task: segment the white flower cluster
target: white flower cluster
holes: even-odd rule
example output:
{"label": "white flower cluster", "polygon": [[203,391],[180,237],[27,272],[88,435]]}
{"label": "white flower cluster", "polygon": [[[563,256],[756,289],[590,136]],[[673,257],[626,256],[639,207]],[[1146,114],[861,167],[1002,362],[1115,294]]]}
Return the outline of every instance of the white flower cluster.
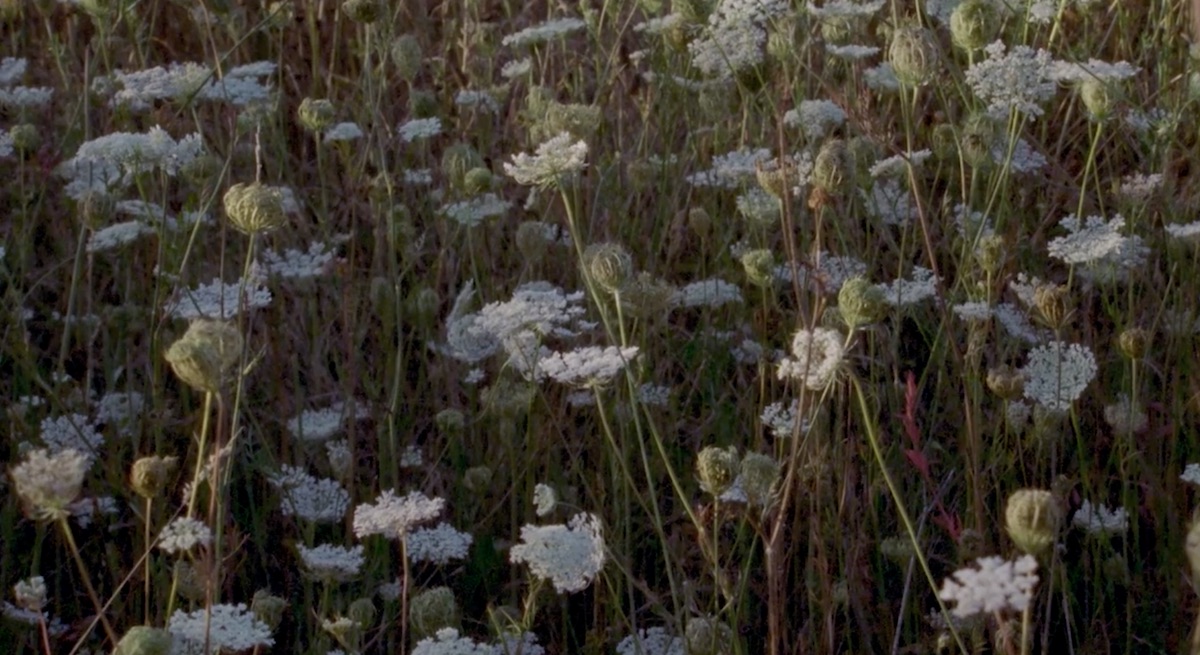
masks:
{"label": "white flower cluster", "polygon": [[[1119,195],[1131,202],[1145,202],[1162,189],[1164,180],[1163,175],[1159,173],[1148,174],[1134,173],[1122,178],[1118,191]],[[1168,232],[1170,232],[1170,226],[1168,226]]]}
{"label": "white flower cluster", "polygon": [[1033,590],[1038,581],[1036,559],[1028,554],[1015,561],[1007,561],[997,556],[985,557],[976,560],[976,568],[972,567],[960,569],[945,581],[938,595],[943,600],[958,603],[953,610],[954,616],[964,618],[981,613],[996,613],[1006,611],[1023,612],[1031,601]]}
{"label": "white flower cluster", "polygon": [[[342,428],[344,419],[352,413],[357,407],[353,402],[349,403],[338,401],[322,409],[306,410],[286,421],[285,425],[291,435],[300,440],[311,443],[318,443],[326,441],[336,435]],[[358,414],[359,419],[366,417]]]}
{"label": "white flower cluster", "polygon": [[[24,75],[28,63],[25,58],[17,58],[7,57],[0,61],[0,106],[16,110],[33,109],[42,107],[48,103],[53,95],[53,88],[39,87],[12,86]],[[0,156],[5,156],[2,147],[0,147]]]}
{"label": "white flower cluster", "polygon": [[412,119],[402,124],[398,128],[398,135],[403,142],[408,143],[418,140],[423,140],[431,138],[442,133],[443,127],[439,118],[435,117],[430,118]]}
{"label": "white flower cluster", "polygon": [[965,73],[965,79],[979,99],[987,105],[989,115],[999,119],[1006,119],[1011,111],[1021,112],[1032,119],[1044,114],[1041,104],[1053,97],[1057,89],[1055,82],[1050,78],[1051,56],[1046,50],[1034,50],[1028,46],[1018,45],[1008,52],[1002,41],[996,41],[985,48],[988,58],[972,65]]}
{"label": "white flower cluster", "polygon": [[445,502],[442,498],[429,498],[419,491],[413,492],[403,497],[397,497],[393,490],[387,490],[378,496],[375,504],[361,504],[355,508],[353,523],[354,532],[360,538],[373,535],[382,535],[389,539],[404,539],[414,525],[436,518],[443,510]]}
{"label": "white flower cluster", "polygon": [[[0,129],[0,158],[12,156],[14,146],[11,134],[7,130]],[[0,249],[0,259],[2,259],[3,253]]]}
{"label": "white flower cluster", "polygon": [[1061,82],[1072,82],[1077,83],[1089,80],[1097,80],[1103,82],[1110,82],[1126,80],[1136,75],[1141,69],[1125,61],[1112,63],[1094,59],[1090,59],[1085,63],[1054,61],[1047,72],[1050,79]]}
{"label": "white flower cluster", "polygon": [[247,651],[251,649],[275,645],[270,628],[243,604],[220,604],[192,612],[176,610],[169,620],[167,628],[176,640],[171,652],[202,653],[207,642],[210,653]]}
{"label": "white flower cluster", "polygon": [[869,173],[873,178],[888,177],[899,177],[906,176],[910,165],[914,167],[919,166],[932,156],[932,152],[928,148],[916,151],[895,155],[877,161],[869,168]]}
{"label": "white flower cluster", "polygon": [[[788,404],[778,401],[773,402],[767,405],[760,414],[760,419],[775,439],[789,438],[793,435],[797,415],[800,409],[798,400],[794,399]],[[807,421],[801,420],[800,435],[807,433],[809,425]]]}
{"label": "white flower cluster", "polygon": [[831,0],[824,3],[819,7],[810,2],[806,3],[806,10],[809,15],[820,20],[844,21],[850,19],[869,17],[879,11],[885,4],[884,0],[870,0],[866,2],[856,2],[852,0]]}
{"label": "white flower cluster", "polygon": [[[172,317],[188,320],[205,317],[209,318],[232,319],[243,309],[243,303],[239,299],[239,295],[243,290],[242,285],[225,283],[215,278],[211,283],[194,288],[181,290],[169,305],[169,313]],[[252,278],[245,283],[244,309],[253,309],[265,307],[272,302],[272,294],[262,283],[262,279],[252,271]]]}
{"label": "white flower cluster", "polygon": [[1105,420],[1116,434],[1128,436],[1145,430],[1149,423],[1149,419],[1144,409],[1127,394],[1121,393],[1114,404],[1104,407],[1104,416]]}
{"label": "white flower cluster", "polygon": [[511,546],[510,559],[513,563],[525,563],[537,577],[549,580],[560,593],[581,591],[587,587],[602,569],[606,561],[605,545],[599,518],[589,513],[581,513],[572,518],[567,525],[560,524],[545,526],[525,525],[521,531],[522,543]]}
{"label": "white flower cluster", "polygon": [[503,162],[504,172],[521,185],[548,187],[556,185],[585,167],[589,146],[582,140],[576,141],[569,132],[563,132],[539,145],[533,155],[522,152],[513,156],[512,162]]}
{"label": "white flower cluster", "polygon": [[785,357],[779,362],[777,374],[780,380],[799,379],[810,390],[819,391],[824,389],[834,381],[844,358],[844,337],[836,330],[818,327],[813,329],[801,328],[794,334],[791,346],[793,358]]}
{"label": "white flower cluster", "polygon": [[266,250],[262,251],[262,264],[267,274],[287,279],[309,279],[321,276],[327,272],[335,256],[336,245],[318,241],[312,243],[306,251],[289,248],[281,252]]}
{"label": "white flower cluster", "polygon": [[206,65],[194,63],[177,63],[134,72],[116,71],[111,78],[98,78],[94,84],[100,91],[105,87],[116,89],[110,102],[114,106],[124,106],[135,111],[149,110],[155,100],[168,100],[185,101],[190,99],[229,103],[239,107],[268,100],[272,90],[259,79],[275,74],[276,63],[261,61],[235,67],[225,71],[222,78],[216,79],[214,71]]}
{"label": "white flower cluster", "polygon": [[297,549],[304,570],[311,577],[328,582],[342,582],[352,579],[358,575],[365,560],[363,545],[346,547],[329,544],[323,544],[312,548],[298,544]]}
{"label": "white flower cluster", "polygon": [[279,474],[268,476],[268,482],[281,492],[281,510],[284,516],[294,516],[313,523],[336,523],[341,521],[349,507],[350,499],[349,492],[336,480],[324,478],[317,478],[294,466],[283,465]]}
{"label": "white flower cluster", "polygon": [[444,628],[437,631],[434,636],[420,640],[412,650],[412,655],[499,655],[494,647],[488,644],[478,643],[468,637],[461,636],[455,628]]}
{"label": "white flower cluster", "polygon": [[134,241],[143,236],[154,234],[155,230],[137,219],[114,224],[92,232],[85,247],[86,253],[93,254],[117,249]]}
{"label": "white flower cluster", "polygon": [[702,35],[688,44],[693,66],[706,75],[719,79],[729,79],[741,72],[760,64],[763,60],[763,48],[767,39],[767,27],[769,22],[785,14],[789,8],[789,3],[783,0],[720,0],[709,15],[707,28]]}
{"label": "white flower cluster", "polygon": [[817,143],[834,129],[843,125],[846,119],[846,112],[834,102],[826,100],[803,100],[797,108],[789,110],[784,114],[783,121],[786,126],[800,129],[810,143]]}
{"label": "white flower cluster", "polygon": [[535,512],[538,517],[543,517],[552,512],[557,505],[557,496],[553,488],[543,483],[536,483],[533,496],[535,508]]}
{"label": "white flower cluster", "polygon": [[606,385],[637,356],[639,350],[637,346],[623,347],[611,346],[607,347],[587,346],[564,352],[553,352],[538,359],[537,363],[538,369],[541,373],[563,384],[588,388]]}
{"label": "white flower cluster", "polygon": [[1127,512],[1122,506],[1114,510],[1102,504],[1094,505],[1088,500],[1084,500],[1082,504],[1072,517],[1072,524],[1084,530],[1090,535],[1103,534],[1116,535],[1125,533],[1129,526],[1129,518]]}
{"label": "white flower cluster", "polygon": [[507,35],[501,40],[501,45],[508,47],[522,47],[540,44],[586,28],[586,24],[583,20],[576,18],[561,18],[543,22],[523,29],[515,33]]}
{"label": "white flower cluster", "polygon": [[81,528],[88,528],[97,516],[110,515],[117,515],[121,510],[115,498],[107,496],[81,498],[68,506],[72,517]]}
{"label": "white flower cluster", "polygon": [[1200,486],[1200,463],[1190,463],[1186,465],[1184,472],[1180,475],[1180,479],[1184,482]]}
{"label": "white flower cluster", "polygon": [[1098,371],[1094,355],[1087,347],[1080,344],[1070,344],[1060,341],[1053,341],[1031,350],[1027,364],[1020,370],[1025,380],[1024,396],[1051,411],[1064,412],[1079,398]]}
{"label": "white flower cluster", "polygon": [[885,303],[895,307],[907,307],[936,296],[939,279],[932,270],[918,266],[914,266],[912,280],[899,279],[890,283],[875,285],[883,292]]}
{"label": "white flower cluster", "polygon": [[56,454],[65,450],[71,449],[81,452],[89,462],[93,461],[104,442],[104,437],[85,415],[71,414],[53,418],[49,416],[40,422],[40,437],[51,453]]}
{"label": "white flower cluster", "polygon": [[472,227],[478,225],[487,218],[500,217],[505,215],[513,204],[500,198],[495,193],[486,193],[482,195],[440,207],[439,212],[464,227]]}
{"label": "white flower cluster", "polygon": [[687,284],[680,288],[673,294],[672,301],[673,306],[682,308],[699,307],[717,308],[730,303],[743,303],[742,293],[738,287],[720,278],[711,278]]}
{"label": "white flower cluster", "polygon": [[619,642],[616,649],[618,655],[686,655],[686,650],[684,640],[671,634],[664,628],[656,626],[646,629],[641,629],[637,633],[628,635]]}
{"label": "white flower cluster", "polygon": [[1102,216],[1091,216],[1082,221],[1072,213],[1060,221],[1059,225],[1068,230],[1068,235],[1052,239],[1047,245],[1050,256],[1072,265],[1092,263],[1103,259],[1119,251],[1127,240],[1119,233],[1126,223],[1122,214],[1116,214],[1107,222]]}
{"label": "white flower cluster", "polygon": [[885,225],[900,227],[906,227],[917,215],[917,208],[912,195],[907,188],[907,183],[893,178],[877,179],[872,186],[869,193],[863,189],[859,189],[867,213]]}
{"label": "white flower cluster", "polygon": [[186,517],[179,517],[164,527],[159,536],[158,543],[158,548],[169,554],[173,554],[187,552],[198,546],[206,547],[211,544],[213,536],[209,527],[197,519]]}
{"label": "white flower cluster", "polygon": [[116,132],[82,143],[74,156],[59,166],[58,173],[69,180],[64,192],[76,201],[90,191],[105,193],[130,184],[137,175],[158,170],[172,177],[204,152],[204,145],[198,132],[185,136],[177,141],[159,126],[143,134]]}
{"label": "white flower cluster", "polygon": [[324,143],[339,142],[346,142],[356,140],[363,137],[364,134],[361,128],[355,122],[340,122],[326,129],[323,136]]}
{"label": "white flower cluster", "polygon": [[1046,156],[1039,152],[1026,140],[1022,138],[1018,138],[1009,153],[1002,139],[992,145],[991,152],[993,160],[998,166],[1006,166],[1015,173],[1021,174],[1035,172],[1045,167],[1047,163]]}
{"label": "white flower cluster", "polygon": [[694,186],[734,189],[745,181],[755,176],[757,165],[771,159],[770,149],[760,148],[755,150],[741,149],[714,157],[710,169],[689,175],[684,179]]}
{"label": "white flower cluster", "polygon": [[423,562],[444,565],[453,560],[465,560],[474,538],[471,534],[459,531],[449,524],[443,522],[433,527],[416,529],[409,532],[406,541],[406,546],[409,559],[412,563]]}

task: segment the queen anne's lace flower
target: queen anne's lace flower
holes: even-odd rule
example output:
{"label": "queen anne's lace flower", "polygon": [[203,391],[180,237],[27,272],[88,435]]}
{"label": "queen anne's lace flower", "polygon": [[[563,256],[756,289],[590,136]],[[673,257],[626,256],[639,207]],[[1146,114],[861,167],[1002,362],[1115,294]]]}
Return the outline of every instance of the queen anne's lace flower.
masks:
{"label": "queen anne's lace flower", "polygon": [[559,592],[577,592],[587,587],[603,567],[606,561],[605,546],[599,519],[594,514],[582,513],[572,518],[567,525],[532,526],[528,524],[521,529],[522,542],[511,547],[510,560],[514,563],[526,563],[534,575],[549,580]]}
{"label": "queen anne's lace flower", "polygon": [[375,504],[362,504],[355,508],[353,527],[355,534],[360,538],[372,535],[382,535],[390,539],[404,539],[414,525],[436,518],[444,508],[445,502],[442,498],[429,498],[419,491],[411,493],[403,497],[396,497],[393,490],[388,490],[379,495]]}
{"label": "queen anne's lace flower", "polygon": [[960,569],[947,579],[938,595],[942,600],[957,602],[952,614],[958,617],[965,618],[981,613],[994,613],[1006,611],[1022,612],[1029,605],[1038,577],[1035,572],[1037,568],[1037,560],[1028,554],[1015,561],[1007,561],[997,556],[978,558],[975,567]]}
{"label": "queen anne's lace flower", "polygon": [[26,460],[13,468],[10,473],[16,492],[29,514],[38,519],[55,520],[66,517],[69,513],[69,506],[80,493],[83,480],[92,460],[84,454],[74,449],[66,449],[53,454],[44,449],[36,449],[27,453]]}
{"label": "queen anne's lace flower", "polygon": [[1072,524],[1093,535],[1104,533],[1114,535],[1126,532],[1129,526],[1128,512],[1122,507],[1111,509],[1104,504],[1094,505],[1088,500],[1084,500],[1082,504],[1072,517]]}
{"label": "queen anne's lace flower", "polygon": [[1006,46],[999,40],[984,48],[989,57],[972,65],[965,73],[965,79],[979,99],[988,105],[988,113],[998,119],[1006,119],[1010,111],[1016,111],[1033,118],[1044,114],[1040,104],[1052,98],[1058,88],[1050,77],[1051,55],[1044,50],[1036,50],[1020,44],[1006,53]]}
{"label": "queen anne's lace flower", "polygon": [[811,390],[823,390],[835,379],[844,357],[844,337],[835,330],[827,328],[815,328],[811,330],[802,328],[794,335],[791,346],[794,359],[786,357],[779,362],[778,376],[781,380],[791,378],[799,379]]}
{"label": "queen anne's lace flower", "polygon": [[1047,246],[1050,255],[1068,264],[1084,264],[1099,261],[1119,251],[1127,239],[1120,234],[1120,230],[1125,224],[1125,218],[1120,214],[1114,215],[1111,220],[1106,221],[1100,216],[1091,216],[1082,221],[1072,213],[1060,221],[1060,225],[1069,231],[1068,235],[1052,239]]}
{"label": "queen anne's lace flower", "polygon": [[520,47],[541,44],[583,29],[587,26],[584,21],[577,18],[559,18],[525,28],[517,32],[503,37],[501,44],[507,47]]}
{"label": "queen anne's lace flower", "polygon": [[179,609],[170,617],[167,627],[177,641],[171,652],[202,653],[207,642],[210,653],[248,651],[252,648],[275,645],[270,628],[253,614],[244,604],[221,604],[189,613]]}
{"label": "queen anne's lace flower", "polygon": [[677,290],[673,296],[672,303],[677,307],[705,307],[716,308],[729,303],[743,303],[743,295],[738,287],[720,278],[712,278],[691,283]]}
{"label": "queen anne's lace flower", "polygon": [[330,582],[341,582],[349,580],[358,575],[365,560],[363,545],[358,545],[350,548],[329,544],[324,544],[311,548],[298,544],[297,549],[305,572],[314,578]]}
{"label": "queen anne's lace flower", "polygon": [[170,554],[189,551],[198,546],[207,546],[211,544],[213,535],[209,527],[199,520],[188,517],[179,517],[167,525],[159,535],[158,546],[161,550]]}
{"label": "queen anne's lace flower", "polygon": [[491,645],[478,643],[467,637],[461,636],[455,628],[444,628],[437,631],[434,636],[420,640],[412,651],[412,655],[496,655],[495,649]]}
{"label": "queen anne's lace flower", "polygon": [[279,474],[268,478],[269,482],[281,492],[281,510],[285,516],[295,516],[303,520],[315,523],[335,523],[342,520],[349,506],[350,498],[349,493],[335,480],[317,478],[296,467],[284,465]]}
{"label": "queen anne's lace flower", "polygon": [[662,627],[655,626],[647,629],[641,629],[637,633],[628,635],[619,642],[616,649],[618,655],[685,655],[686,651],[683,639],[673,636]]}
{"label": "queen anne's lace flower", "polygon": [[459,531],[449,524],[443,522],[434,527],[415,529],[408,534],[406,549],[411,562],[427,562],[439,565],[444,565],[455,559],[461,560],[467,557],[473,538],[471,534]]}
{"label": "queen anne's lace flower", "polygon": [[614,346],[604,347],[588,346],[565,352],[554,352],[539,359],[537,364],[540,371],[551,378],[563,384],[587,387],[603,386],[607,383],[629,364],[639,351],[638,347],[634,346],[622,348]]}
{"label": "queen anne's lace flower", "polygon": [[541,187],[548,187],[557,184],[565,178],[576,173],[586,167],[587,145],[583,140],[575,141],[569,132],[563,132],[538,146],[534,155],[522,153],[513,156],[511,163],[505,162],[503,166],[505,172],[520,184]]}
{"label": "queen anne's lace flower", "polygon": [[1096,361],[1091,351],[1081,344],[1070,344],[1059,341],[1053,341],[1033,349],[1029,355],[1029,360],[1021,372],[1025,379],[1024,396],[1049,410],[1059,412],[1066,411],[1075,400],[1079,398],[1098,371]]}

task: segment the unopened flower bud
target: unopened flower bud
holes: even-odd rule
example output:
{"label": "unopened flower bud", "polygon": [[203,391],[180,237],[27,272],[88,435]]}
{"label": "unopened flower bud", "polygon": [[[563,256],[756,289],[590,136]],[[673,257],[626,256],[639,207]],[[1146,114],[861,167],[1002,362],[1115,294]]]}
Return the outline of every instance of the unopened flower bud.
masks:
{"label": "unopened flower bud", "polygon": [[467,490],[477,494],[485,492],[489,487],[493,476],[493,472],[489,467],[481,465],[469,468],[463,473],[463,483]]}
{"label": "unopened flower bud", "polygon": [[814,186],[831,195],[837,195],[849,187],[852,182],[855,168],[852,155],[844,140],[834,139],[825,142],[820,149],[814,161],[812,180]]}
{"label": "unopened flower bud", "polygon": [[239,183],[231,187],[224,196],[223,202],[226,215],[230,223],[236,229],[248,235],[270,231],[283,225],[286,220],[282,194],[278,189],[257,182],[249,184]]}
{"label": "unopened flower bud", "polygon": [[542,261],[549,249],[550,243],[546,235],[546,224],[536,221],[523,221],[517,228],[514,240],[518,251],[526,263],[537,263]]}
{"label": "unopened flower bud", "polygon": [[1066,285],[1044,284],[1037,287],[1034,292],[1034,305],[1038,311],[1041,319],[1045,324],[1053,329],[1062,328],[1073,313],[1070,304],[1070,296],[1069,289]]}
{"label": "unopened flower bud", "polygon": [[257,619],[263,622],[273,631],[279,626],[282,621],[284,612],[288,603],[284,598],[272,595],[266,588],[256,591],[252,599],[250,609]]}
{"label": "unopened flower bud", "polygon": [[740,467],[740,463],[736,448],[732,447],[725,449],[714,446],[710,446],[703,449],[699,454],[697,461],[697,473],[702,489],[715,497],[719,496],[729,489],[738,474]]}
{"label": "unopened flower bud", "polygon": [[168,630],[146,626],[132,626],[122,637],[112,651],[112,655],[166,655],[172,651],[173,637]]}
{"label": "unopened flower bud", "polygon": [[739,258],[749,281],[759,287],[772,287],[775,282],[775,256],[769,249],[755,249],[746,252]]}
{"label": "unopened flower bud", "polygon": [[445,409],[437,413],[435,417],[435,422],[440,432],[445,435],[452,437],[462,434],[466,423],[465,416],[460,410],[454,409]]}
{"label": "unopened flower bud", "polygon": [[15,152],[24,157],[25,157],[37,151],[41,144],[41,138],[39,130],[35,125],[27,123],[23,123],[12,126],[9,130],[8,135]]}
{"label": "unopened flower bud", "polygon": [[463,186],[464,190],[467,195],[477,195],[485,192],[491,189],[495,178],[491,171],[485,167],[477,167],[468,171],[463,179]]}
{"label": "unopened flower bud", "polygon": [[649,320],[664,315],[671,307],[676,287],[668,282],[654,276],[648,272],[643,271],[638,273],[623,292],[621,298],[623,307],[630,317],[642,320]]}
{"label": "unopened flower bud", "polygon": [[989,369],[986,378],[986,384],[989,389],[1003,400],[1010,401],[1020,399],[1024,391],[1024,378],[1020,372],[1007,365]]}
{"label": "unopened flower bud", "polygon": [[461,620],[458,606],[452,591],[448,587],[440,586],[422,591],[411,598],[409,619],[415,638],[420,639],[434,635],[438,631],[445,628],[458,628]]}
{"label": "unopened flower bud", "polygon": [[1005,528],[1013,542],[1022,552],[1039,557],[1045,555],[1055,541],[1063,513],[1057,501],[1050,491],[1038,489],[1020,489],[1009,496],[1005,511]]}
{"label": "unopened flower bud", "polygon": [[884,293],[880,288],[870,283],[865,277],[857,276],[846,281],[838,292],[838,306],[842,319],[850,330],[875,323],[882,319],[887,310],[887,306]]}
{"label": "unopened flower bud", "polygon": [[1003,237],[997,234],[990,234],[980,238],[974,253],[976,263],[987,273],[993,275],[999,272],[1004,263],[1005,245]]}
{"label": "unopened flower bud", "polygon": [[462,195],[471,195],[466,192],[468,174],[473,170],[479,168],[486,168],[486,163],[480,154],[471,145],[461,142],[449,146],[443,153],[441,164],[441,172],[451,189]]}
{"label": "unopened flower bud", "polygon": [[994,4],[988,0],[965,0],[952,11],[950,18],[950,27],[953,43],[964,50],[971,51],[980,49],[994,40],[1000,26],[1000,17]]}
{"label": "unopened flower bud", "polygon": [[324,131],[327,127],[331,126],[336,118],[336,110],[332,102],[327,99],[304,98],[301,102],[297,111],[297,119],[302,128],[311,133],[319,133]]}
{"label": "unopened flower bud", "polygon": [[392,62],[396,66],[398,77],[411,85],[419,73],[424,57],[420,43],[416,36],[411,34],[404,34],[399,37],[391,44],[390,51]]}
{"label": "unopened flower bud", "polygon": [[359,598],[352,602],[347,610],[347,616],[363,627],[366,628],[374,625],[378,612],[371,598]]}
{"label": "unopened flower bud", "polygon": [[774,486],[779,479],[780,469],[778,462],[773,458],[767,455],[758,453],[748,453],[741,461],[740,468],[743,488],[750,503],[760,507],[765,507],[771,499]]}
{"label": "unopened flower bud", "polygon": [[888,53],[889,61],[892,65],[895,76],[901,85],[908,87],[919,86],[930,79],[936,71],[938,60],[938,49],[931,32],[925,28],[914,26],[898,28],[893,35]]}
{"label": "unopened flower bud", "polygon": [[606,293],[613,294],[621,292],[627,284],[633,273],[633,267],[631,255],[624,247],[619,244],[611,242],[590,245],[585,251],[583,257],[585,267],[589,276],[596,285]]}
{"label": "unopened flower bud", "polygon": [[1102,80],[1090,76],[1080,82],[1079,88],[1081,100],[1090,118],[1096,121],[1103,121],[1111,115],[1115,104],[1117,90],[1111,81]]}
{"label": "unopened flower bud", "polygon": [[712,228],[712,219],[706,210],[702,207],[693,207],[688,210],[687,217],[688,226],[697,236],[706,237]]}
{"label": "unopened flower bud", "polygon": [[369,24],[378,20],[383,10],[380,4],[379,0],[346,0],[341,7],[343,12],[352,20],[360,23]]}
{"label": "unopened flower bud", "polygon": [[729,652],[733,644],[733,631],[728,625],[716,619],[705,617],[697,617],[689,620],[686,625],[685,634],[686,652],[690,655],[723,655]]}
{"label": "unopened flower bud", "polygon": [[178,462],[178,458],[173,456],[164,457],[160,456],[149,456],[137,459],[131,468],[130,479],[131,486],[136,493],[146,499],[153,499],[161,495],[170,480],[170,476]]}
{"label": "unopened flower bud", "polygon": [[77,201],[77,212],[82,224],[91,229],[99,229],[109,224],[115,214],[116,206],[116,201],[110,194],[96,190],[91,190],[84,193]]}
{"label": "unopened flower bud", "polygon": [[975,115],[968,119],[961,128],[959,147],[960,156],[965,163],[975,169],[987,169],[993,164],[992,147],[995,140],[995,126],[991,119],[984,115]]}
{"label": "unopened flower bud", "polygon": [[1142,358],[1146,355],[1151,338],[1151,334],[1148,330],[1138,327],[1123,330],[1118,337],[1118,345],[1120,350],[1125,357],[1133,360],[1137,360]]}
{"label": "unopened flower bud", "polygon": [[243,345],[242,337],[236,328],[225,322],[206,319],[197,319],[191,323],[183,336],[169,347],[165,354],[165,358],[181,381],[199,391],[214,393],[219,391],[226,377],[240,361]]}

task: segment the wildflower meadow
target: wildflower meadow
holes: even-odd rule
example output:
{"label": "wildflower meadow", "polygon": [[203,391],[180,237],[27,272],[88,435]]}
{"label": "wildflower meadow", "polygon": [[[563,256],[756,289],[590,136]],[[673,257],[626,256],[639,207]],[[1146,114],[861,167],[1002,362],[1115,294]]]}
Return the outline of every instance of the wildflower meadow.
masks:
{"label": "wildflower meadow", "polygon": [[1200,654],[1200,1],[1144,0],[0,0],[0,653],[22,655],[437,655]]}

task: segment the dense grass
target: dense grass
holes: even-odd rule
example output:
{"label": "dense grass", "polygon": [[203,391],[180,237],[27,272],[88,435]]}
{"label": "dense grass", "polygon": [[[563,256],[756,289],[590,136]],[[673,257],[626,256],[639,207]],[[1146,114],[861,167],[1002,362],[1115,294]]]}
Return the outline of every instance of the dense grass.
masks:
{"label": "dense grass", "polygon": [[[1180,477],[1200,457],[1196,231],[1200,205],[1200,49],[1189,54],[1189,8],[1176,1],[977,4],[951,18],[954,4],[893,1],[856,19],[833,20],[797,1],[769,3],[760,19],[734,19],[733,2],[630,0],[549,3],[506,0],[205,3],[0,1],[1,56],[27,59],[26,69],[1,82],[0,213],[0,398],[7,409],[0,458],[9,464],[0,507],[0,589],[12,604],[14,584],[42,575],[54,628],[5,604],[0,643],[3,653],[107,652],[133,627],[166,628],[173,614],[253,600],[275,643],[256,652],[462,653],[419,640],[448,625],[483,645],[531,632],[539,649],[511,641],[497,652],[614,653],[627,635],[656,626],[683,640],[669,653],[1200,652],[1195,591],[1200,544],[1187,545],[1198,486]],[[387,489],[445,499],[439,519],[473,536],[469,552],[443,564],[405,560],[410,539],[365,535],[359,520]],[[520,563],[523,526],[565,524],[585,512],[602,525],[604,568],[564,592]],[[987,555],[1013,559],[1036,555],[1038,580],[1026,611],[1007,607],[960,621],[937,593],[952,573]],[[37,506],[14,482],[29,452],[93,427],[101,435],[75,508]],[[1098,65],[1069,82],[1041,72],[999,84],[997,103],[1017,92],[1029,106],[996,109],[975,81],[995,40],[1063,62],[1128,62],[1130,75],[1101,84]],[[200,154],[177,170],[143,142],[131,154],[83,161],[80,146],[114,133],[148,134],[158,125],[174,141],[195,133]],[[527,305],[482,330],[505,343],[468,363],[469,321],[529,290],[562,289],[560,304],[535,328]],[[344,488],[350,508],[323,522],[290,515],[285,465]],[[555,355],[586,346],[626,347],[610,380],[564,384],[543,375]],[[189,291],[216,278],[227,282],[229,321],[184,344]],[[524,184],[512,164],[560,134],[587,155],[540,185]],[[305,574],[297,547],[363,545],[362,569],[341,581]],[[135,72],[188,61],[206,68],[173,91],[130,100]],[[164,526],[180,515],[204,521],[213,541],[174,555],[155,545]],[[823,379],[794,334],[823,328],[845,352]],[[272,253],[316,249],[315,275],[290,277],[271,267]],[[563,34],[529,44],[505,37],[562,18],[582,21]],[[1125,528],[1087,530],[1083,503],[1127,513]],[[458,615],[427,620],[423,590],[447,587]],[[70,183],[96,174],[107,158],[119,166],[107,192],[80,193]],[[720,278],[728,303],[685,302],[687,285]],[[336,430],[332,457],[313,415],[297,427],[295,416],[332,406]],[[1073,390],[1074,364],[1050,355],[1069,343],[1096,363]],[[95,235],[130,219],[142,223],[137,238],[105,248]],[[474,224],[455,220],[453,204],[486,199],[496,211]],[[133,464],[153,454],[178,460],[160,482]],[[287,213],[276,190],[239,204],[239,191],[254,182],[291,190]],[[1020,517],[1009,497],[1022,488],[1050,491]],[[14,87],[52,88],[46,104],[21,108]],[[325,139],[324,130],[347,121],[362,132],[348,142]],[[731,151],[767,151],[706,178]],[[748,24],[753,48],[732,47],[720,37]],[[558,506],[537,513],[536,485],[553,488]],[[880,49],[858,60],[826,48],[853,44]],[[114,201],[152,202],[161,208],[139,217]],[[904,84],[879,86],[879,64],[890,63]],[[1100,222],[1071,239],[1068,214]],[[258,305],[238,295],[262,283],[272,296]],[[782,427],[767,419],[791,405],[801,419]],[[413,120],[435,118],[441,127],[415,136]],[[240,104],[234,78],[263,97]],[[742,495],[719,497],[740,474]],[[645,22],[675,16],[659,34]],[[272,617],[266,593],[287,603]]]}

